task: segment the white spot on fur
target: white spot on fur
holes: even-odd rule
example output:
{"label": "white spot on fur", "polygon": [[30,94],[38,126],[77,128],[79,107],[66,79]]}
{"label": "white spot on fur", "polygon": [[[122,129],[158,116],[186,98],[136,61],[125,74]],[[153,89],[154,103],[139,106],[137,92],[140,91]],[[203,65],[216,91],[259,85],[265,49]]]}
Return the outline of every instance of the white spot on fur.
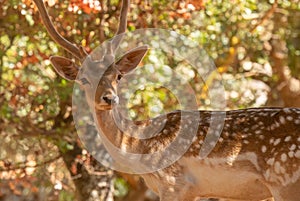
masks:
{"label": "white spot on fur", "polygon": [[169,187],[168,189],[170,192],[174,192],[175,191],[173,187]]}
{"label": "white spot on fur", "polygon": [[291,136],[287,136],[284,140],[286,142],[290,141],[291,140]]}
{"label": "white spot on fur", "polygon": [[279,144],[281,141],[281,139],[279,138],[275,140],[274,143],[275,146]]}
{"label": "white spot on fur", "polygon": [[296,149],[296,145],[294,144],[292,144],[289,149],[292,151]]}
{"label": "white spot on fur", "polygon": [[288,154],[289,157],[292,158],[294,157],[294,151],[289,151]]}
{"label": "white spot on fur", "polygon": [[281,166],[279,162],[277,160],[274,165],[274,169],[277,174],[280,174],[280,170]]}
{"label": "white spot on fur", "polygon": [[176,181],[175,177],[171,176],[168,176],[167,174],[166,178],[167,182],[172,185],[175,185]]}
{"label": "white spot on fur", "polygon": [[270,169],[267,169],[265,173],[263,174],[266,180],[269,180],[270,178]]}
{"label": "white spot on fur", "polygon": [[287,158],[287,156],[284,152],[281,156],[281,160],[282,162],[286,162]]}
{"label": "white spot on fur", "polygon": [[261,130],[257,130],[256,129],[255,134],[261,134],[263,132]]}
{"label": "white spot on fur", "polygon": [[285,120],[284,116],[280,116],[279,119],[279,120],[281,124],[285,124],[286,121]]}
{"label": "white spot on fur", "polygon": [[271,166],[273,166],[273,165],[275,161],[275,159],[273,158],[271,158],[267,160],[267,164]]}
{"label": "white spot on fur", "polygon": [[267,148],[264,144],[261,149],[262,152],[265,153],[267,149]]}

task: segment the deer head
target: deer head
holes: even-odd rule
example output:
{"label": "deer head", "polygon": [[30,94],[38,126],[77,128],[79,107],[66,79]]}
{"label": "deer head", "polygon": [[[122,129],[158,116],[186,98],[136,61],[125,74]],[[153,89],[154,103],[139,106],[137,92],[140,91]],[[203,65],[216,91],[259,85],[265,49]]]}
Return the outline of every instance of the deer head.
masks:
{"label": "deer head", "polygon": [[[97,110],[108,110],[112,109],[113,105],[118,103],[118,98],[116,90],[118,83],[123,76],[136,68],[148,50],[148,46],[143,46],[135,48],[123,55],[120,59],[116,60],[115,53],[119,46],[127,27],[127,15],[130,3],[130,0],[123,0],[119,22],[119,26],[114,38],[111,41],[107,42],[105,53],[101,58],[95,60],[88,54],[82,46],[77,46],[73,44],[59,34],[51,21],[48,13],[42,0],[34,0],[35,4],[36,4],[41,15],[42,20],[48,32],[54,41],[55,41],[79,60],[79,63],[84,64],[80,67],[73,60],[59,56],[53,56],[49,58],[54,68],[60,76],[68,80],[77,82],[82,86],[86,93],[87,101],[90,106],[94,105]],[[99,82],[99,77],[95,77],[95,75],[102,75],[102,76]],[[96,92],[96,95],[90,94]]]}

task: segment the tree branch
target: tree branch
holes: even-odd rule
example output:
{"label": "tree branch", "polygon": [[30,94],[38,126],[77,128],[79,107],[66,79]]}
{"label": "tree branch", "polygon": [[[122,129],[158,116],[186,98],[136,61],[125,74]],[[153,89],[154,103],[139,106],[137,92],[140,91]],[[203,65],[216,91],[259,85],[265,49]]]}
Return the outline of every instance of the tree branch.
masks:
{"label": "tree branch", "polygon": [[0,168],[0,172],[14,171],[17,170],[25,170],[27,168],[35,168],[43,166],[53,162],[59,159],[60,157],[61,159],[61,155],[59,153],[59,155],[55,157],[37,164],[35,165],[26,165],[23,163],[19,163],[18,166],[9,166],[6,168]]}
{"label": "tree branch", "polygon": [[268,19],[272,16],[278,6],[278,0],[275,0],[275,1],[272,6],[264,15],[250,30],[250,33],[253,33],[256,29],[256,28],[262,24]]}

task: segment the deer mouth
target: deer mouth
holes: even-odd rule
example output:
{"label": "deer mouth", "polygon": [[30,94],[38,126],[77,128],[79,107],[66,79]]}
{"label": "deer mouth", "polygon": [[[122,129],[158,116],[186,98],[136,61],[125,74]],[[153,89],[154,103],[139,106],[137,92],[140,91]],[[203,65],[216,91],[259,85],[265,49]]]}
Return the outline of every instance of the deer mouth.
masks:
{"label": "deer mouth", "polygon": [[115,105],[111,104],[99,103],[100,104],[96,104],[95,107],[96,110],[112,110],[114,106]]}

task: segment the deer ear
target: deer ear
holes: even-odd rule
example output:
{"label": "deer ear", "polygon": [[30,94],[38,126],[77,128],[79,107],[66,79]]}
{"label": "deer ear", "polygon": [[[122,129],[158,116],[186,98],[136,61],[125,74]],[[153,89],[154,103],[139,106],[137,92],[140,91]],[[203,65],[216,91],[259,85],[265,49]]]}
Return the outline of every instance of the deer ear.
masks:
{"label": "deer ear", "polygon": [[76,79],[77,74],[79,70],[79,67],[71,60],[67,58],[58,56],[53,56],[49,58],[54,68],[57,72],[59,75],[68,80],[73,81]]}
{"label": "deer ear", "polygon": [[123,74],[125,74],[136,68],[143,58],[148,50],[149,49],[148,46],[141,46],[130,51],[123,56],[116,64],[117,69]]}

